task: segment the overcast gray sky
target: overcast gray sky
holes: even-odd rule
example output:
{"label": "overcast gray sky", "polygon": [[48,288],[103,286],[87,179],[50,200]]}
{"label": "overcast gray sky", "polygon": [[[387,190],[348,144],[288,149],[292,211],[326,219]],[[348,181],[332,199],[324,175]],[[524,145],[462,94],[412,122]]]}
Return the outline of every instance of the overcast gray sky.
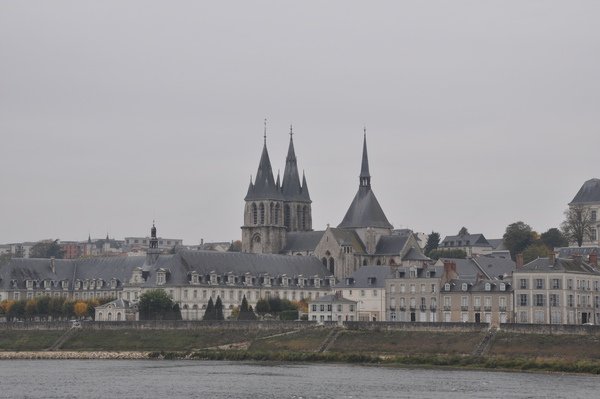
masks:
{"label": "overcast gray sky", "polygon": [[387,2],[315,1],[290,2],[278,1],[4,1],[0,2],[0,243],[51,238],[79,241],[88,237],[146,235],[154,218],[161,236],[183,238],[185,243],[238,239],[249,176],[256,173],[263,140],[263,118],[268,118],[268,146],[274,170],[283,169],[291,122],[300,169],[305,169],[313,202],[314,229],[339,224],[358,187],[363,124],[367,126],[373,189],[394,227],[454,235],[463,225],[488,237],[500,237],[508,223],[522,219],[540,232],[561,223],[563,210],[586,179],[600,176],[600,1],[395,1]]}

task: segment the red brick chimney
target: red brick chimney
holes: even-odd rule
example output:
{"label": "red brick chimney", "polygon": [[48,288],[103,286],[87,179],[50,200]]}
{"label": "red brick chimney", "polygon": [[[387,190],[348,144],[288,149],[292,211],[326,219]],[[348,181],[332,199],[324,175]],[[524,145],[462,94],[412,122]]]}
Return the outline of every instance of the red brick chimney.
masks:
{"label": "red brick chimney", "polygon": [[448,281],[454,279],[456,279],[458,276],[456,269],[456,263],[453,261],[448,260],[444,260],[444,270],[445,280]]}
{"label": "red brick chimney", "polygon": [[521,253],[517,254],[516,255],[516,269],[522,269],[524,265],[524,263],[523,254]]}
{"label": "red brick chimney", "polygon": [[595,267],[598,267],[598,256],[595,250],[591,254],[590,252],[589,258],[588,260],[591,265]]}

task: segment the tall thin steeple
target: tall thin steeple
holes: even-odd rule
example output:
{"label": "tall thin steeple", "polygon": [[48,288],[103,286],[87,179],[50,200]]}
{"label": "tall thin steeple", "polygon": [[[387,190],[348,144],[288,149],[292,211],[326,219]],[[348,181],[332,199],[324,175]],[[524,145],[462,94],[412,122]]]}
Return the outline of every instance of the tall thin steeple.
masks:
{"label": "tall thin steeple", "polygon": [[281,195],[276,185],[274,178],[271,164],[267,148],[266,139],[266,120],[265,118],[264,139],[263,148],[259,164],[254,183],[250,185],[245,200],[268,199],[279,199]]}
{"label": "tall thin steeple", "polygon": [[355,229],[372,227],[370,228],[394,229],[387,219],[371,187],[366,139],[366,129],[365,127],[363,143],[363,149],[359,188],[343,220],[338,226],[338,228],[350,228]]}
{"label": "tall thin steeple", "polygon": [[310,197],[307,190],[304,190],[304,184],[301,185],[294,146],[293,137],[293,128],[290,124],[290,133],[289,131],[290,138],[283,178],[281,187],[284,198],[287,201],[295,201],[310,202]]}
{"label": "tall thin steeple", "polygon": [[366,126],[364,129],[364,134],[363,149],[361,169],[360,178],[360,187],[370,187],[370,180],[371,178],[369,170],[368,154],[367,150],[366,133]]}

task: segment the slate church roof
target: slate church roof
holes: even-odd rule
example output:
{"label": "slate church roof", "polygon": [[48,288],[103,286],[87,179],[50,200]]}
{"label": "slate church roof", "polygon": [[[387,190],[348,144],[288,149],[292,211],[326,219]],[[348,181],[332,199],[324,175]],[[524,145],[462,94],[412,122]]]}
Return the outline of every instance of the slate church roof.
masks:
{"label": "slate church roof", "polygon": [[382,209],[371,188],[366,139],[365,133],[363,145],[363,154],[361,168],[359,189],[342,221],[337,228],[365,228],[370,227],[392,229],[393,227],[389,222]]}

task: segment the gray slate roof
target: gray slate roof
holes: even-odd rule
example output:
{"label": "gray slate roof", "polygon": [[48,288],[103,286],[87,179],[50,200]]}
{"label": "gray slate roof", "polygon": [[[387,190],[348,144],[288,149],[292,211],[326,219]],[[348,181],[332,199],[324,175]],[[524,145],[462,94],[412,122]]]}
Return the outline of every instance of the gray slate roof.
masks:
{"label": "gray slate roof", "polygon": [[365,228],[370,227],[392,229],[393,227],[389,222],[382,209],[371,188],[364,186],[360,186],[358,191],[338,228]]}
{"label": "gray slate roof", "polygon": [[480,268],[485,274],[492,278],[498,278],[501,276],[507,276],[511,275],[516,268],[516,264],[510,257],[490,256],[480,256],[473,259],[473,260]]}
{"label": "gray slate roof", "polygon": [[582,204],[594,202],[600,202],[600,179],[594,178],[585,182],[580,189],[573,199],[570,204]]}
{"label": "gray slate roof", "polygon": [[560,258],[569,258],[575,255],[588,256],[594,252],[600,255],[600,246],[583,246],[581,247],[567,247],[557,248],[558,253]]}
{"label": "gray slate roof", "polygon": [[[385,279],[394,277],[393,267],[387,266],[362,266],[349,277],[353,282],[348,285],[348,279],[344,279],[341,283],[342,288],[385,288]],[[374,278],[376,279],[369,284],[369,278]]]}
{"label": "gray slate roof", "polygon": [[110,307],[111,305],[116,308],[123,309],[128,309],[133,307],[130,301],[122,299],[117,299],[102,305],[96,306],[95,309],[101,309]]}
{"label": "gray slate roof", "polygon": [[[446,247],[445,243],[453,242],[453,246],[462,246],[483,247],[487,247],[491,246],[487,239],[485,238],[483,234],[466,234],[464,235],[446,236],[442,242],[440,243],[440,247]],[[460,240],[461,244],[457,244]]]}
{"label": "gray slate roof", "polygon": [[401,253],[410,237],[406,235],[391,235],[389,236],[384,236],[380,237],[376,247],[375,253],[378,255],[397,255]]}
{"label": "gray slate roof", "polygon": [[[510,292],[513,290],[512,285],[510,281],[488,280],[483,279],[475,282],[471,280],[459,279],[455,279],[447,282],[450,284],[450,290],[446,291],[445,284],[441,287],[441,291],[445,292],[461,292],[463,283],[467,283],[467,291],[474,292],[500,292],[500,286],[503,282],[505,285],[505,290],[503,291]],[[485,284],[490,282],[490,290],[488,291],[485,290]]]}
{"label": "gray slate roof", "polygon": [[580,260],[573,259],[555,258],[554,263],[551,263],[549,258],[538,258],[527,264],[521,269],[517,270],[517,272],[541,272],[545,273],[558,272],[570,272],[577,273],[596,274],[600,275],[600,272],[588,264]]}
{"label": "gray slate roof", "polygon": [[254,183],[250,182],[247,194],[245,198],[246,201],[253,200],[260,200],[267,199],[278,200],[283,199],[283,196],[276,184],[274,178],[267,148],[265,141],[258,169],[256,174]]}
{"label": "gray slate roof", "polygon": [[431,259],[425,255],[423,253],[421,250],[414,247],[411,247],[411,248],[406,254],[403,258],[403,260],[407,260],[426,261],[430,261]]}
{"label": "gray slate roof", "polygon": [[255,276],[266,274],[275,277],[285,274],[290,277],[302,275],[306,277],[318,276],[322,278],[330,276],[329,272],[316,257],[308,256],[293,256],[262,254],[253,254],[236,252],[192,251],[183,250],[174,255],[160,255],[155,263],[148,265],[145,256],[90,258],[71,260],[55,260],[55,273],[52,272],[50,259],[13,259],[0,265],[0,288],[8,289],[11,280],[17,280],[21,285],[26,280],[69,280],[102,279],[108,282],[114,277],[122,282],[129,281],[135,268],[139,268],[149,272],[149,277],[142,287],[154,287],[156,274],[159,269],[166,269],[169,273],[166,285],[188,285],[188,273],[195,271],[202,275],[207,275],[214,271],[220,275],[232,272],[238,275],[242,275],[248,272]]}
{"label": "gray slate roof", "polygon": [[292,252],[297,252],[314,251],[314,250],[322,238],[325,231],[305,231],[301,232],[288,232],[286,235],[286,246],[282,251],[283,253]]}
{"label": "gray slate roof", "polygon": [[502,238],[498,238],[500,239],[487,239],[488,243],[492,246],[492,250],[497,251],[507,250],[507,249]]}

